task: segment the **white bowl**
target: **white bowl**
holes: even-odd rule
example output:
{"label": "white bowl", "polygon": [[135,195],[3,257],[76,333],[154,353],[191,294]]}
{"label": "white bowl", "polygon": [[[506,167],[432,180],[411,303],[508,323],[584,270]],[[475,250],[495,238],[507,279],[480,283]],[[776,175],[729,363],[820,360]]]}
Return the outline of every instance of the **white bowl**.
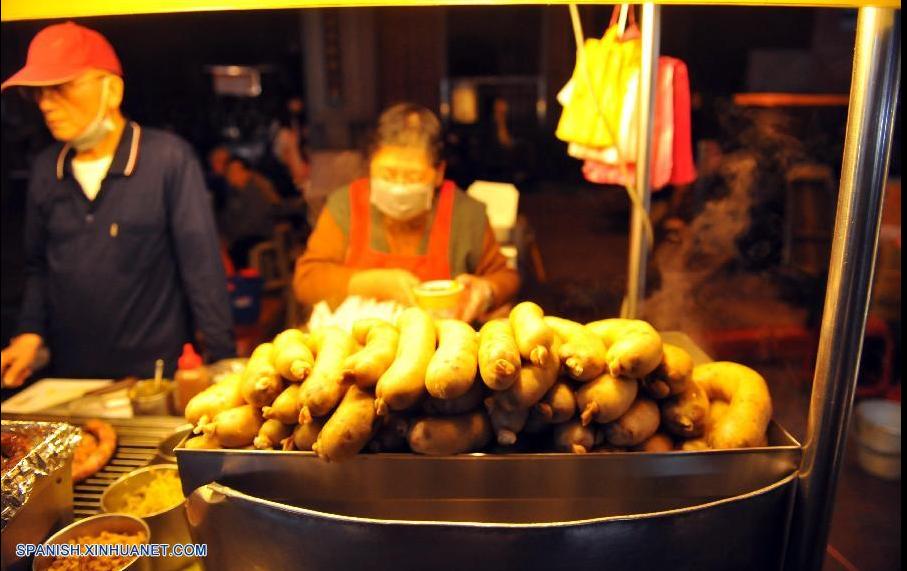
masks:
{"label": "white bowl", "polygon": [[901,408],[899,403],[878,399],[862,401],[856,407],[856,435],[858,444],[857,457],[862,468],[872,474],[885,479],[899,479],[901,459]]}
{"label": "white bowl", "polygon": [[860,402],[856,407],[857,435],[861,444],[877,452],[888,454],[899,454],[901,450],[901,407],[899,403],[878,399],[873,399]]}

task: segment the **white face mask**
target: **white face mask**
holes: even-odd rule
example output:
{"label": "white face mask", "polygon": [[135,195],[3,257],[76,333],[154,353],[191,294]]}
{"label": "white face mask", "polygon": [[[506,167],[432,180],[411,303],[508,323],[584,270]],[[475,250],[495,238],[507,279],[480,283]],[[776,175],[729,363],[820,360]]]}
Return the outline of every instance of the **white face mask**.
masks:
{"label": "white face mask", "polygon": [[409,220],[430,210],[434,193],[433,185],[426,183],[395,183],[379,178],[370,178],[370,201],[377,209],[390,218],[402,221]]}
{"label": "white face mask", "polygon": [[92,121],[87,125],[84,130],[69,143],[78,151],[83,151],[91,149],[101,142],[108,135],[115,130],[116,126],[114,122],[107,114],[108,89],[109,77],[102,78],[101,97],[98,110]]}

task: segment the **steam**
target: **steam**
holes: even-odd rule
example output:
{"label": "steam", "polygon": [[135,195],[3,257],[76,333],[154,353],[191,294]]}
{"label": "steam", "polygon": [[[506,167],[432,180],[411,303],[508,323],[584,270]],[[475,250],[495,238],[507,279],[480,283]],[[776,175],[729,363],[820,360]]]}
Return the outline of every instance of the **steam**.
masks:
{"label": "steam", "polygon": [[[724,195],[706,202],[701,212],[679,235],[678,241],[659,243],[653,255],[653,261],[661,276],[661,286],[643,304],[643,317],[661,330],[679,330],[700,338],[699,333],[739,327],[749,327],[805,320],[806,311],[792,307],[781,300],[780,290],[767,274],[740,271],[740,239],[751,229],[753,207],[774,200],[782,200],[786,189],[785,174],[790,167],[806,157],[802,142],[792,135],[792,119],[787,115],[771,110],[753,110],[742,114],[731,111],[722,113],[721,119],[726,131],[736,133],[736,150],[714,158],[712,167],[700,162],[700,177],[715,176]],[[783,231],[779,225],[768,230],[779,234]]]}
{"label": "steam", "polygon": [[723,198],[706,203],[704,210],[681,234],[679,242],[663,244],[655,253],[655,263],[661,274],[662,286],[644,304],[645,317],[661,330],[697,331],[707,325],[702,314],[706,308],[699,306],[700,292],[718,271],[737,256],[736,239],[749,227],[753,185],[756,177],[757,161],[749,153],[739,153],[725,158],[719,171],[731,192]]}

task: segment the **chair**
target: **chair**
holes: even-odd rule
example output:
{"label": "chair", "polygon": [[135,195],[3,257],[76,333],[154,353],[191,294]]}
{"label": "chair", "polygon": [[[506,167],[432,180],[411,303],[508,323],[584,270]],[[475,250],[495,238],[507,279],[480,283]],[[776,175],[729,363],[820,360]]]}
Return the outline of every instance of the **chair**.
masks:
{"label": "chair", "polygon": [[264,282],[263,290],[265,294],[272,294],[279,293],[283,300],[286,316],[284,320],[284,326],[288,328],[297,325],[298,306],[292,288],[293,269],[297,252],[292,241],[292,232],[289,224],[279,224],[275,226],[274,236],[271,240],[258,244],[251,250],[249,255],[250,267],[258,271]]}
{"label": "chair", "polygon": [[506,257],[510,266],[516,269],[530,268],[536,280],[541,283],[546,281],[546,275],[540,252],[532,231],[525,217],[518,216],[519,191],[513,184],[478,180],[470,185],[466,192],[471,197],[485,204],[489,222],[500,245],[502,254]]}

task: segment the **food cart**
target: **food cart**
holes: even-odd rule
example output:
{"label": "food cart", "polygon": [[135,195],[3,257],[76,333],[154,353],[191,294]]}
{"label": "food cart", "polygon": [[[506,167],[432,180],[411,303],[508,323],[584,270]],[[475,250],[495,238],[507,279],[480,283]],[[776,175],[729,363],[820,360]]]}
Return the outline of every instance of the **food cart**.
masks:
{"label": "food cart", "polygon": [[[185,490],[195,490],[187,504],[195,539],[211,544],[212,568],[422,568],[428,564],[443,568],[538,568],[579,562],[581,567],[656,568],[670,564],[682,569],[820,569],[827,538],[835,488],[849,422],[868,307],[900,80],[900,4],[896,1],[859,2],[782,0],[758,3],[762,5],[859,8],[845,147],[827,290],[806,437],[802,446],[776,424],[770,430],[768,447],[758,449],[634,455],[474,455],[436,459],[400,455],[364,456],[343,465],[320,465],[311,453],[177,450]],[[55,1],[3,3],[3,21],[54,17],[233,9],[500,4],[568,4],[557,1],[450,2],[418,0],[381,1],[227,0],[176,0],[66,3]],[[653,83],[659,48],[660,4],[692,4],[697,2],[662,2],[642,4],[642,70],[639,97],[643,105],[637,163],[646,167],[651,159]],[[625,316],[637,316],[644,288],[647,251],[645,217],[649,202],[648,168],[637,168],[636,191],[641,207],[633,209]],[[747,4],[722,0],[709,4]]]}

